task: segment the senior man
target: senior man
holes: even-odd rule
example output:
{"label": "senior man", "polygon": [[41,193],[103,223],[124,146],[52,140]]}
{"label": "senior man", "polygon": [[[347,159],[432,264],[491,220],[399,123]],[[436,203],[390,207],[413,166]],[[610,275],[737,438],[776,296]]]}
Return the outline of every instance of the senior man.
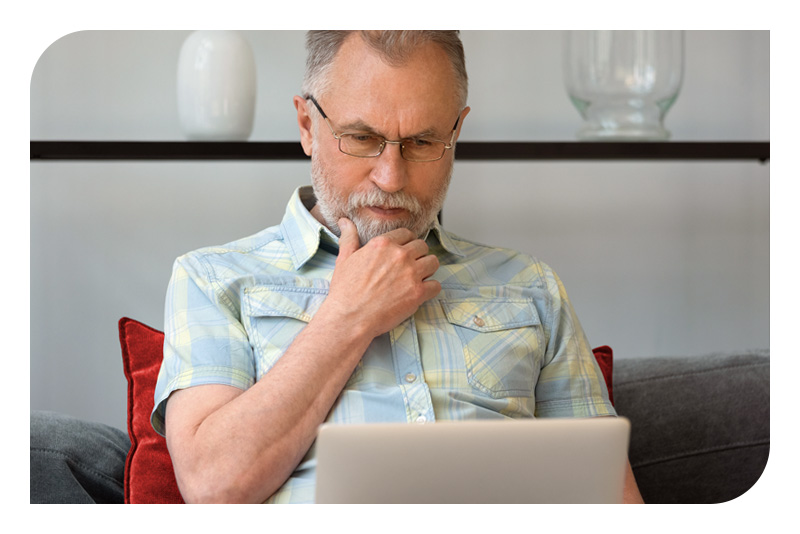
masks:
{"label": "senior man", "polygon": [[[449,420],[614,416],[605,385],[561,282],[549,267],[517,251],[482,246],[444,231],[437,222],[453,169],[455,145],[467,114],[467,76],[458,32],[364,32],[318,31],[308,33],[308,58],[303,97],[294,98],[303,149],[311,158],[313,188],[300,188],[291,198],[281,224],[224,246],[198,250],[176,259],[166,301],[164,358],[156,390],[152,426],[166,437],[180,491],[187,502],[311,502],[314,497],[314,440],[320,423],[405,422],[412,424]],[[628,464],[624,501],[642,502]],[[37,421],[37,435],[48,436]]]}
{"label": "senior man", "polygon": [[[177,259],[167,297],[165,357],[156,393],[153,426],[166,436],[179,487],[186,501],[305,502],[313,500],[314,476],[313,441],[322,422],[424,422],[485,418],[614,416],[599,370],[558,277],[546,266],[520,253],[477,245],[444,231],[436,222],[452,174],[455,144],[466,117],[467,76],[458,32],[309,32],[305,95],[294,99],[303,150],[311,157],[313,190],[300,188],[291,199],[281,224],[231,244],[190,253]],[[641,500],[629,469],[625,494],[628,501]]]}

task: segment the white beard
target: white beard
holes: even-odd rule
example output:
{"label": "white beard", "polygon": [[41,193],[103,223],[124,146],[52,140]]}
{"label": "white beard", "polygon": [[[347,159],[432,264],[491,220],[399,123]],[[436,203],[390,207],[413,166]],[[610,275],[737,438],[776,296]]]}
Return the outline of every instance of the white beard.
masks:
{"label": "white beard", "polygon": [[[337,236],[342,235],[337,223],[342,216],[350,219],[357,227],[360,242],[363,246],[372,238],[398,228],[405,227],[412,231],[414,235],[421,238],[433,227],[437,214],[441,211],[452,174],[452,162],[447,172],[446,177],[430,202],[423,205],[419,200],[403,191],[388,193],[375,186],[367,191],[355,191],[346,199],[342,199],[334,187],[336,180],[335,173],[325,172],[317,157],[313,156],[317,151],[313,149],[311,174],[313,187],[320,213],[327,227]],[[387,221],[360,215],[363,207],[376,206],[405,209],[410,216],[401,220]],[[418,166],[426,163],[411,163]]]}

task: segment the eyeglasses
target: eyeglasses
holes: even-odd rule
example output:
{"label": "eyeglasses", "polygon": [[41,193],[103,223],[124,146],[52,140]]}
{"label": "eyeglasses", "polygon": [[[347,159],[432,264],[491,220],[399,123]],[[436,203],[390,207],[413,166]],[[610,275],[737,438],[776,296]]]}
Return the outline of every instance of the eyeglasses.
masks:
{"label": "eyeglasses", "polygon": [[446,151],[453,148],[456,132],[460,117],[456,121],[452,131],[449,143],[439,140],[426,137],[416,137],[406,138],[396,141],[388,140],[381,136],[370,133],[336,133],[333,128],[327,116],[313,96],[308,95],[306,98],[312,101],[319,111],[339,145],[339,150],[343,153],[354,157],[367,158],[379,157],[387,144],[399,144],[401,157],[407,161],[416,162],[430,162],[442,159]]}

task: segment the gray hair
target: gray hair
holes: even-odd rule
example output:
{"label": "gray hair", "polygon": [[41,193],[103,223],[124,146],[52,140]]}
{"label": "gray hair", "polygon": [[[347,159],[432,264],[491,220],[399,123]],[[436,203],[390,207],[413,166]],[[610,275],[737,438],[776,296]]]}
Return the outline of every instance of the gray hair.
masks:
{"label": "gray hair", "polygon": [[[456,96],[461,108],[466,106],[468,87],[468,80],[462,43],[457,31],[429,30],[419,31],[413,30],[387,31],[363,30],[358,32],[361,38],[381,56],[389,65],[400,66],[408,60],[415,49],[428,42],[434,42],[442,48],[450,60],[457,81]],[[318,98],[330,89],[329,71],[335,57],[344,41],[353,31],[332,31],[308,31],[306,38],[307,57],[305,76],[302,88],[304,96],[312,95]]]}

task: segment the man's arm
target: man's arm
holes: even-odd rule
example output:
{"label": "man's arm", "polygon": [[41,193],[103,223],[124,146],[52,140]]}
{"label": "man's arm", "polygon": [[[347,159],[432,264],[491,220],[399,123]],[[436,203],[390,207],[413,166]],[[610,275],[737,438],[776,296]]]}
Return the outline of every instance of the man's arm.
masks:
{"label": "man's arm", "polygon": [[[599,407],[604,411],[614,411],[607,397],[601,372],[592,354],[591,349],[562,282],[555,272],[548,268],[543,271],[554,305],[553,319],[551,326],[548,350],[550,361],[539,377],[538,389],[543,382],[547,385],[543,393],[537,389],[537,399],[547,393],[551,395],[556,392],[555,398],[566,397],[581,397],[588,391],[593,391],[592,396],[596,398],[602,397]],[[623,503],[643,503],[630,463],[626,460],[623,491]],[[554,411],[547,406],[547,417],[593,416],[597,414]],[[537,404],[537,415],[542,416],[541,409],[541,404]],[[568,393],[573,389],[577,390],[575,394]],[[567,403],[559,402],[561,408]],[[583,407],[583,402],[578,405]],[[611,415],[601,415],[607,417]]]}
{"label": "man's arm", "polygon": [[643,504],[644,502],[638,487],[629,460],[626,463],[626,469],[623,493],[623,502],[626,504]]}
{"label": "man's arm", "polygon": [[438,259],[428,253],[427,245],[405,229],[399,229],[374,239],[361,248],[353,222],[343,219],[340,223],[342,237],[328,297],[310,322],[269,372],[247,391],[223,385],[205,385],[177,391],[170,396],[166,411],[166,438],[181,493],[187,502],[262,502],[271,496],[293,472],[315,439],[317,428],[324,420],[373,338],[390,330],[414,313],[421,304],[438,294],[441,288],[438,282],[428,279],[438,269]]}

